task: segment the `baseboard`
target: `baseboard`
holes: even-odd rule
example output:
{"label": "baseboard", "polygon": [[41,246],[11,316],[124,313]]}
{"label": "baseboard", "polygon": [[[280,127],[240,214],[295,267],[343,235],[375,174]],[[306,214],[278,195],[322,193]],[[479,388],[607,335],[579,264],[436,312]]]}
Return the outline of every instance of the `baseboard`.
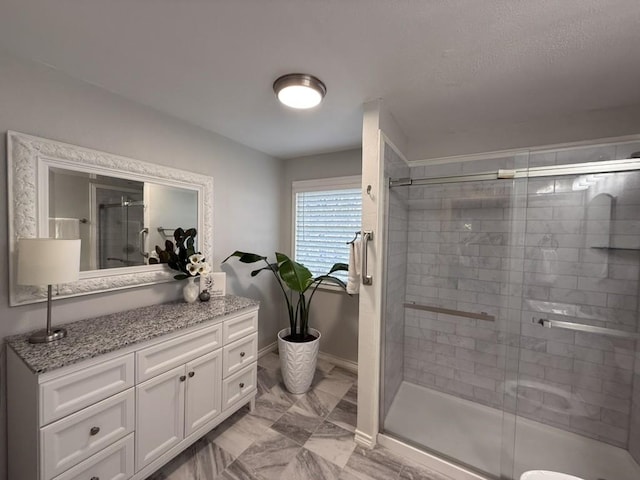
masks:
{"label": "baseboard", "polygon": [[357,444],[368,449],[374,448],[376,443],[373,437],[361,431],[356,429],[355,433],[355,437],[354,439]]}
{"label": "baseboard", "polygon": [[329,362],[344,369],[356,374],[358,373],[358,366],[357,362],[350,361],[324,352],[318,352],[318,358]]}
{"label": "baseboard", "polygon": [[270,344],[258,350],[258,358],[260,358],[269,353],[277,350],[277,342],[274,342]]}
{"label": "baseboard", "polygon": [[[358,363],[348,360],[323,352],[318,352],[318,358],[327,361],[356,374],[358,373]],[[270,344],[258,350],[258,359],[269,353],[277,351],[277,341]]]}
{"label": "baseboard", "polygon": [[[378,444],[399,455],[445,475],[454,480],[488,480],[486,478],[448,461],[444,460],[384,434],[377,435]],[[358,433],[356,430],[356,441],[358,441],[357,437]]]}

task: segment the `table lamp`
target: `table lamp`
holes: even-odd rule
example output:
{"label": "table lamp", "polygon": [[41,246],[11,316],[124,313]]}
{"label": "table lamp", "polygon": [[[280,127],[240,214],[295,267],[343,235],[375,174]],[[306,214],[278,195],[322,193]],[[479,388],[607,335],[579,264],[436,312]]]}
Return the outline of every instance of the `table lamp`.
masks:
{"label": "table lamp", "polygon": [[81,240],[66,240],[47,238],[21,238],[18,245],[18,258],[17,283],[23,285],[48,285],[47,302],[47,320],[46,329],[35,332],[29,339],[29,343],[46,343],[56,341],[65,337],[67,332],[64,328],[51,329],[51,320],[52,285],[56,284],[72,282],[79,279],[79,273]]}

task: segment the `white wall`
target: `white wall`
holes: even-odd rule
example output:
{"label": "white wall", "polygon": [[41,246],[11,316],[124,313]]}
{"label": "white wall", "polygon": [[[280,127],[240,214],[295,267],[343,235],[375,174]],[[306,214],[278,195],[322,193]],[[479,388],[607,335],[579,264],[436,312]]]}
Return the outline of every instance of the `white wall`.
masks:
{"label": "white wall", "polygon": [[[319,291],[315,295],[310,315],[310,325],[321,331],[322,336],[320,348],[322,352],[357,363],[358,334],[358,295],[349,296],[342,292],[326,291]],[[292,252],[292,198],[291,185],[293,181],[357,175],[361,175],[361,149],[298,158],[287,160],[285,164],[285,183],[282,199],[282,237],[286,252]]]}
{"label": "white wall", "polygon": [[[6,133],[9,129],[212,176],[214,180],[214,253],[213,264],[216,269],[221,259],[236,249],[272,251],[280,248],[280,215],[283,162],[229,140],[125,99],[97,87],[78,81],[50,68],[0,53],[0,183],[6,191]],[[171,300],[179,297],[180,281],[171,283],[55,301],[53,314],[55,324]],[[0,337],[37,328],[45,324],[45,304],[8,308],[8,291],[7,200],[5,195],[0,195],[0,250],[2,270],[0,274]],[[260,316],[259,341],[261,346],[272,342],[280,325],[280,304],[270,300],[276,288],[269,278],[251,280],[242,270],[236,278],[228,278],[228,291],[262,300]],[[6,411],[4,373],[2,383],[0,430],[0,479],[6,478]]]}

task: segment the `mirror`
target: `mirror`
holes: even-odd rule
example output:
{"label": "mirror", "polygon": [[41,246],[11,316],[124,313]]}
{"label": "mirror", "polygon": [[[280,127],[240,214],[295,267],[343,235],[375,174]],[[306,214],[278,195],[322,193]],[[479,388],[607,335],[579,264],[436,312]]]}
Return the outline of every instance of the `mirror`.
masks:
{"label": "mirror", "polygon": [[165,240],[173,238],[173,231],[178,227],[188,228],[197,226],[198,216],[197,191],[150,182],[144,182],[53,167],[49,169],[48,236],[53,238],[70,239],[81,239],[81,271],[148,265],[151,258],[156,258],[154,247],[158,245],[164,248]]}
{"label": "mirror", "polygon": [[57,286],[57,296],[65,297],[170,281],[175,273],[163,265],[153,264],[156,245],[164,246],[165,239],[172,239],[174,228],[197,228],[196,248],[207,257],[211,256],[212,230],[211,226],[213,190],[211,177],[152,164],[14,132],[8,132],[10,268],[10,305],[16,305],[41,301],[46,297],[44,288],[17,285],[14,274],[18,239],[24,237],[81,238],[81,273],[79,282]]}

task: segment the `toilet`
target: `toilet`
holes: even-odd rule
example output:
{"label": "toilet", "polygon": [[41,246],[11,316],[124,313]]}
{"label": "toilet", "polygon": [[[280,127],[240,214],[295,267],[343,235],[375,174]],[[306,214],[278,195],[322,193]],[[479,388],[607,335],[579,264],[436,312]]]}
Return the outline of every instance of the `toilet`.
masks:
{"label": "toilet", "polygon": [[535,470],[531,471],[527,471],[521,475],[520,480],[584,480],[582,478],[562,473],[540,470]]}

